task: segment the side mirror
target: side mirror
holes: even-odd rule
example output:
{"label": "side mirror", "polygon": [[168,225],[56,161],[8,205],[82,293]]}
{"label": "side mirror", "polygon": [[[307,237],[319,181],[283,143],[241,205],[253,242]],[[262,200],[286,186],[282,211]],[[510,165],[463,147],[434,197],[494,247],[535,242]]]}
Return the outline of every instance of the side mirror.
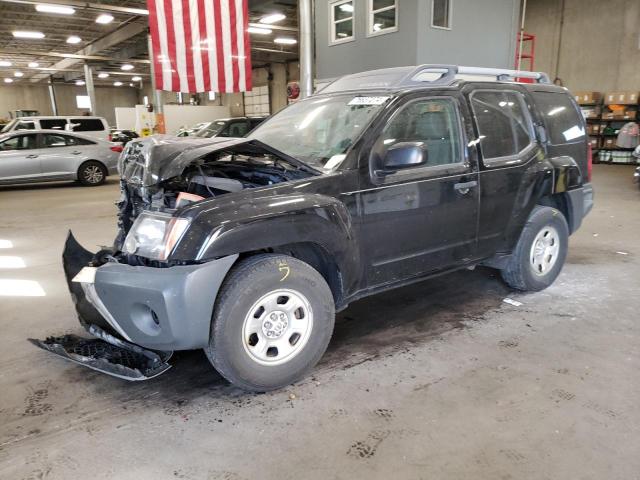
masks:
{"label": "side mirror", "polygon": [[428,151],[425,142],[400,142],[388,148],[383,160],[383,170],[388,173],[396,170],[414,167],[426,164],[428,160]]}

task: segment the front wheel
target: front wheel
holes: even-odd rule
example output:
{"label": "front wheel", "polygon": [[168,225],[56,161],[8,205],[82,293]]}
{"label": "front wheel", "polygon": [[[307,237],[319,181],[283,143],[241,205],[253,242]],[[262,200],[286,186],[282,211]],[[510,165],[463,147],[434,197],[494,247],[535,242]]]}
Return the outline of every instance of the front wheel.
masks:
{"label": "front wheel", "polygon": [[85,186],[96,186],[104,183],[108,174],[106,167],[101,162],[91,160],[83,163],[78,170],[78,179],[81,184]]}
{"label": "front wheel", "polygon": [[234,267],[222,287],[214,310],[210,340],[205,352],[216,370],[231,383],[246,390],[262,392],[281,388],[302,378],[319,360],[325,351],[333,331],[335,312],[333,296],[324,278],[314,269],[307,264],[290,256],[269,254],[250,257]]}
{"label": "front wheel", "polygon": [[536,206],[532,212],[524,228],[514,251],[507,265],[501,272],[503,280],[511,287],[523,291],[539,291],[545,289],[553,283],[559,274],[563,266],[567,255],[569,231],[566,219],[560,211],[552,207]]}

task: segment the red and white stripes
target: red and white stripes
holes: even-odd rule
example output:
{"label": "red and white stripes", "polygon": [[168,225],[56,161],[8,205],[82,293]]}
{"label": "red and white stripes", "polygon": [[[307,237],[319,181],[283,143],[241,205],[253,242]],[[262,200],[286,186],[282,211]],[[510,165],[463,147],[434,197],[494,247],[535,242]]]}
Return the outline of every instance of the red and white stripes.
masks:
{"label": "red and white stripes", "polygon": [[251,59],[249,35],[247,31],[248,23],[248,0],[148,0],[149,16],[154,60],[156,88],[163,90],[181,92],[238,92],[251,90]]}

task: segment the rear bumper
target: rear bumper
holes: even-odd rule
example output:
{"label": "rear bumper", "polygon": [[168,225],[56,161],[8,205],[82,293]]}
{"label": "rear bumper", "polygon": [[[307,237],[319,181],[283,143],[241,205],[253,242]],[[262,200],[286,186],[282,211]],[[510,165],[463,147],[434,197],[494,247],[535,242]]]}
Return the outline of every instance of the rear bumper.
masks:
{"label": "rear bumper", "polygon": [[584,217],[592,210],[594,202],[594,191],[591,183],[585,183],[582,187],[566,192],[568,197],[568,205],[571,217],[569,220],[571,233],[573,233],[580,227]]}
{"label": "rear bumper", "polygon": [[143,267],[110,262],[93,269],[93,274],[79,282],[70,281],[81,269],[89,264],[91,254],[78,245],[70,234],[63,256],[65,271],[72,296],[82,324],[86,327],[94,325],[118,335],[127,341],[148,349],[167,351],[203,348],[208,344],[213,307],[221,284],[238,256],[232,255],[202,264],[161,268]]}

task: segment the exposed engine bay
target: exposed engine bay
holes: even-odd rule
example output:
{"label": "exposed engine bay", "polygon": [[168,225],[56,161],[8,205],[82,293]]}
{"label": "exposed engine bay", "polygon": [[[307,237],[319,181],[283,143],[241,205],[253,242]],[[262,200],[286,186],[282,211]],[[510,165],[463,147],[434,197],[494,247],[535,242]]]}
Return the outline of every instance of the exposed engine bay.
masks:
{"label": "exposed engine bay", "polygon": [[[114,250],[119,251],[129,230],[140,213],[147,210],[170,213],[189,204],[248,189],[270,186],[285,182],[308,177],[314,175],[310,171],[283,159],[274,153],[265,150],[261,152],[252,145],[244,149],[242,144],[208,153],[189,162],[179,174],[158,182],[153,185],[142,185],[123,174],[121,182],[121,197],[117,204],[119,209],[118,220],[119,231],[114,243]],[[126,166],[128,161],[127,154],[132,154],[127,150],[123,155],[122,163]]]}

